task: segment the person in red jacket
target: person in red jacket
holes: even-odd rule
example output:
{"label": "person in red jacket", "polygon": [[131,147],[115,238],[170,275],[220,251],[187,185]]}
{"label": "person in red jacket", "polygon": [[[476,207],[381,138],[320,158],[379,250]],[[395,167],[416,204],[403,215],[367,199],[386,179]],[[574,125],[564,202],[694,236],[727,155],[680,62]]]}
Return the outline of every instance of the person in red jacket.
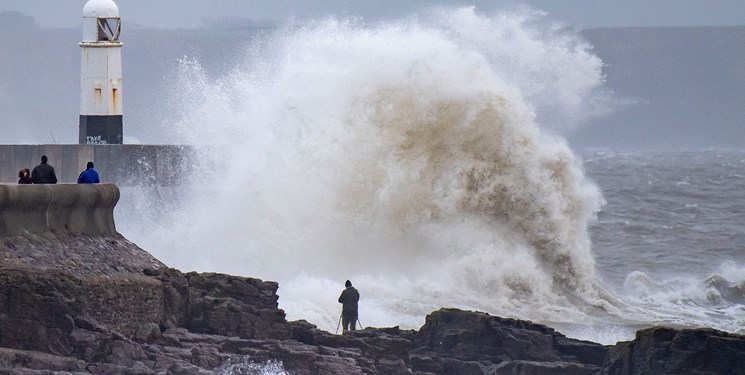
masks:
{"label": "person in red jacket", "polygon": [[19,172],[18,178],[19,176],[18,184],[32,184],[31,174],[30,169],[26,168],[19,171]]}

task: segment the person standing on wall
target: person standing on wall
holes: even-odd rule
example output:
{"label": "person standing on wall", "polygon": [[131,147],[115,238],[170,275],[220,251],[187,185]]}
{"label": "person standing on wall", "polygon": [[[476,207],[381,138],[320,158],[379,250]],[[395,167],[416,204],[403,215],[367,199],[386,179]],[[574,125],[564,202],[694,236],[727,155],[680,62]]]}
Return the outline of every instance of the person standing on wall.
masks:
{"label": "person standing on wall", "polygon": [[90,161],[87,164],[86,168],[79,176],[77,180],[77,184],[89,184],[100,183],[99,174],[94,168],[94,163]]}
{"label": "person standing on wall", "polygon": [[18,184],[32,184],[31,173],[31,171],[27,168],[25,168],[19,171],[19,173],[18,178],[19,176]]}
{"label": "person standing on wall", "polygon": [[359,292],[353,287],[351,282],[348,279],[345,283],[346,289],[341,292],[338,302],[343,304],[342,313],[342,323],[343,327],[342,334],[346,333],[349,330],[353,331],[356,330],[356,323],[358,319],[358,302],[360,298]]}
{"label": "person standing on wall", "polygon": [[34,184],[57,184],[57,179],[54,168],[51,165],[47,164],[48,160],[47,155],[42,155],[41,160],[41,164],[37,165],[33,170],[31,174],[31,179]]}

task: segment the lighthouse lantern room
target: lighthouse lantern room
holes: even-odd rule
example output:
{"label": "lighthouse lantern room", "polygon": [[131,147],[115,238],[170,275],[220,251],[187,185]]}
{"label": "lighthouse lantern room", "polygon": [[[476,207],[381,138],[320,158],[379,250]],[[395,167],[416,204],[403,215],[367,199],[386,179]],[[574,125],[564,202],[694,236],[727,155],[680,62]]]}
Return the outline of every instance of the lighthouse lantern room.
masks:
{"label": "lighthouse lantern room", "polygon": [[80,77],[80,109],[79,144],[123,144],[121,50],[122,44],[119,40],[121,22],[117,5],[111,0],[88,0],[83,9],[83,40],[79,44],[82,50]]}

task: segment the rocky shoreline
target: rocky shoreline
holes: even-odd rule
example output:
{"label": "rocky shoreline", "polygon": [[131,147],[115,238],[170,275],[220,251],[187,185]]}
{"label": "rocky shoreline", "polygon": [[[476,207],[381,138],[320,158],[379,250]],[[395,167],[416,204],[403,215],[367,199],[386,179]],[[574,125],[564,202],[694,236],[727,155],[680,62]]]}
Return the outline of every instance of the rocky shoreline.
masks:
{"label": "rocky shoreline", "polygon": [[50,232],[38,234],[24,233],[0,237],[0,374],[204,374],[219,373],[264,374],[574,374],[745,374],[745,337],[708,329],[682,330],[660,327],[640,330],[634,340],[610,346],[568,338],[547,326],[475,312],[446,308],[430,313],[420,330],[402,330],[397,327],[368,328],[345,335],[331,334],[305,321],[288,322],[278,304],[278,283],[215,273],[183,273],[165,265],[120,235],[98,236]]}

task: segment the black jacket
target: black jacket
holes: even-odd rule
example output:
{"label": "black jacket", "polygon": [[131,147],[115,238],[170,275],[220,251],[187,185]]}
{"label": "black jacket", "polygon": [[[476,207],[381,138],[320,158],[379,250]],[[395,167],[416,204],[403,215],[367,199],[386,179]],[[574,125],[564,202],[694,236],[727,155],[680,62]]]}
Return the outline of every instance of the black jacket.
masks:
{"label": "black jacket", "polygon": [[57,184],[57,178],[54,169],[50,164],[42,163],[35,167],[32,172],[31,177],[33,184]]}
{"label": "black jacket", "polygon": [[356,314],[358,310],[358,302],[360,297],[359,293],[355,288],[350,286],[345,289],[341,294],[338,300],[338,302],[343,304],[342,312],[352,313]]}

